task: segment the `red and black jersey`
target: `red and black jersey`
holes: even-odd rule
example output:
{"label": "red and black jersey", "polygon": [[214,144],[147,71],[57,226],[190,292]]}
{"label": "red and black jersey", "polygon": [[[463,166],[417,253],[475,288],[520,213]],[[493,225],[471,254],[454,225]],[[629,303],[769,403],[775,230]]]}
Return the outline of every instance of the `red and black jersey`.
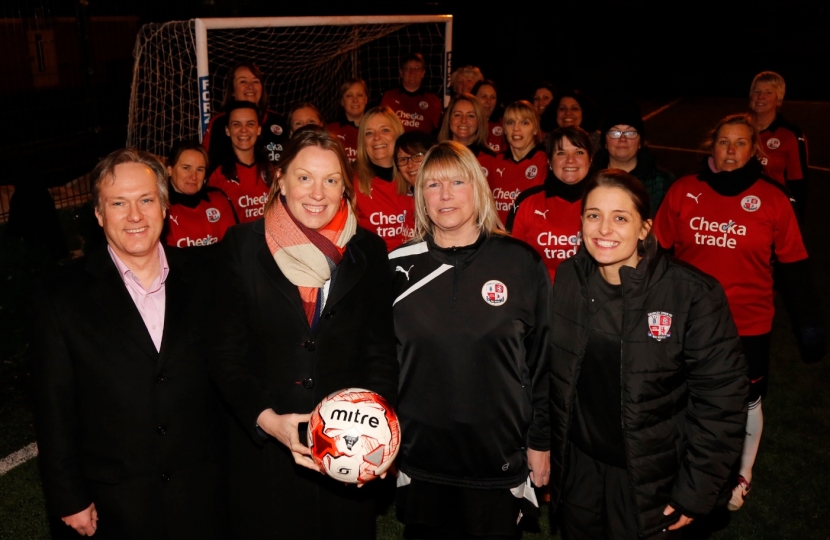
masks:
{"label": "red and black jersey", "polygon": [[347,159],[354,162],[357,158],[358,136],[359,128],[344,117],[339,121],[331,123],[327,126],[328,131],[334,135],[339,139],[345,150]]}
{"label": "red and black jersey", "polygon": [[543,184],[548,168],[548,161],[544,150],[540,145],[530,151],[523,159],[517,162],[513,159],[511,150],[493,158],[488,166],[489,172],[487,178],[492,191],[498,213],[502,223],[506,223],[507,217],[520,193],[528,188]]}
{"label": "red and black jersey", "polygon": [[764,168],[764,173],[782,184],[788,181],[796,181],[806,179],[807,170],[807,145],[806,138],[800,129],[777,116],[769,127],[759,133],[759,144],[761,148],[761,154],[759,158]]}
{"label": "red and black jersey", "polygon": [[433,134],[439,129],[443,107],[440,98],[434,94],[425,91],[409,92],[401,87],[387,91],[382,98],[381,105],[391,108],[401,121],[405,131],[421,131],[426,133]]}
{"label": "red and black jersey", "polygon": [[228,179],[222,172],[222,168],[217,168],[210,177],[208,181],[209,186],[218,188],[225,192],[233,205],[240,223],[245,223],[253,221],[263,216],[264,204],[270,189],[264,178],[263,173],[257,165],[249,166],[236,162],[236,179]]}
{"label": "red and black jersey", "polygon": [[525,191],[520,198],[511,222],[513,236],[528,243],[541,255],[553,282],[558,266],[565,260],[576,254],[582,242],[581,223],[581,198],[572,201],[547,193],[544,186],[536,186]]}
{"label": "red and black jersey", "polygon": [[675,182],[669,190],[656,216],[653,229],[661,245],[667,249],[674,247],[675,256],[719,280],[725,290],[731,311],[740,335],[746,336],[770,333],[774,312],[772,257],[784,264],[807,259],[807,254],[790,200],[783,190],[770,180],[760,178],[735,196],[721,195],[696,175],[689,175]]}
{"label": "red and black jersey", "polygon": [[505,152],[508,148],[503,135],[503,129],[501,121],[494,122],[490,121],[488,123],[488,129],[487,144],[489,148],[498,154]]}
{"label": "red and black jersey", "polygon": [[167,212],[164,240],[167,245],[182,248],[196,246],[206,246],[220,242],[228,228],[238,223],[235,211],[230,201],[225,193],[219,189],[208,186],[199,193],[191,196],[170,192],[170,206]]}
{"label": "red and black jersey", "polygon": [[[275,112],[268,110],[260,122],[261,132],[257,140],[258,147],[263,148],[269,160],[273,163],[278,162],[288,140],[288,133],[287,124],[282,116]],[[231,149],[230,140],[225,131],[227,124],[227,118],[223,111],[213,116],[204,135],[202,145],[209,151],[212,162],[223,155],[227,155]],[[221,139],[222,141],[219,145],[227,148],[215,148],[211,152],[211,142],[215,142]]]}
{"label": "red and black jersey", "polygon": [[386,243],[389,252],[414,237],[414,198],[411,194],[399,195],[395,181],[388,181],[375,177],[371,183],[371,196],[367,196],[358,189],[356,199],[358,225],[380,236]]}

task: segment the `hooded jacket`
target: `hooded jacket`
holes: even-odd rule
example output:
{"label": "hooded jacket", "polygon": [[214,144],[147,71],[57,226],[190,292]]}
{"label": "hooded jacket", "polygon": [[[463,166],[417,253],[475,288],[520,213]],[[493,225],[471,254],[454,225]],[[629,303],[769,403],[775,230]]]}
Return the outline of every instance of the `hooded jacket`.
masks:
{"label": "hooded jacket", "polygon": [[[675,521],[679,515],[662,516],[668,503],[690,515],[705,515],[720,501],[725,502],[727,481],[739,457],[744,437],[748,384],[746,363],[724,293],[716,280],[659,252],[644,256],[636,269],[624,266],[620,269],[623,309],[620,350],[621,416],[626,467],[640,533],[646,538]],[[551,445],[553,512],[562,483],[578,377],[592,375],[580,372],[586,346],[589,302],[586,291],[588,280],[598,269],[593,258],[583,249],[558,267],[552,302]]]}

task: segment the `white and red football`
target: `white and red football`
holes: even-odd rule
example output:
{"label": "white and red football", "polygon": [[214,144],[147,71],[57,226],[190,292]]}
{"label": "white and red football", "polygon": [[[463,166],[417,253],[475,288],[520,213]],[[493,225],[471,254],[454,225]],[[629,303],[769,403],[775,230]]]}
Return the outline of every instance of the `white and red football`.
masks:
{"label": "white and red football", "polygon": [[400,440],[400,429],[396,414],[382,396],[364,389],[348,388],[328,395],[313,411],[308,426],[308,441],[314,461],[327,474],[334,479],[349,483],[365,483],[379,476],[389,468],[398,452]]}

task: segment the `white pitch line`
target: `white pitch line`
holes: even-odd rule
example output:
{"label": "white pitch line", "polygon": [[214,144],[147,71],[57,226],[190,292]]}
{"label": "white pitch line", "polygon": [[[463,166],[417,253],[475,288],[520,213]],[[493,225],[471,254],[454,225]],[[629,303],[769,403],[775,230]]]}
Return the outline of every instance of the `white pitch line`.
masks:
{"label": "white pitch line", "polygon": [[663,112],[667,109],[671,107],[676,104],[682,100],[682,98],[679,98],[674,101],[665,105],[650,113],[642,117],[642,121],[646,121],[655,116]]}
{"label": "white pitch line", "polygon": [[[703,150],[682,148],[665,146],[653,145],[649,144],[648,147],[654,149],[666,150],[673,151],[690,153],[703,154],[708,154],[708,152]],[[809,165],[808,168],[814,170],[825,172],[830,172],[830,168]]]}
{"label": "white pitch line", "polygon": [[0,460],[0,477],[14,468],[37,456],[38,452],[37,443],[32,443]]}
{"label": "white pitch line", "polygon": [[676,147],[660,146],[657,145],[647,144],[648,147],[652,149],[656,149],[674,151],[690,153],[704,154],[708,154],[709,152],[703,150],[693,149],[680,148]]}

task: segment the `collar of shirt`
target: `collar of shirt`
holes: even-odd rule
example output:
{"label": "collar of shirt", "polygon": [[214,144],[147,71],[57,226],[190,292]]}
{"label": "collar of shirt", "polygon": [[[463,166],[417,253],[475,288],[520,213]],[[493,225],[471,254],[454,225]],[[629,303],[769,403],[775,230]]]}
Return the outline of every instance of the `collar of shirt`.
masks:
{"label": "collar of shirt", "polygon": [[168,263],[165,252],[160,241],[157,245],[159,256],[159,263],[161,270],[160,274],[149,287],[145,289],[138,278],[134,273],[118,256],[110,246],[106,247],[124,282],[129,288],[131,284],[137,285],[147,293],[157,292],[164,284],[169,272]]}

